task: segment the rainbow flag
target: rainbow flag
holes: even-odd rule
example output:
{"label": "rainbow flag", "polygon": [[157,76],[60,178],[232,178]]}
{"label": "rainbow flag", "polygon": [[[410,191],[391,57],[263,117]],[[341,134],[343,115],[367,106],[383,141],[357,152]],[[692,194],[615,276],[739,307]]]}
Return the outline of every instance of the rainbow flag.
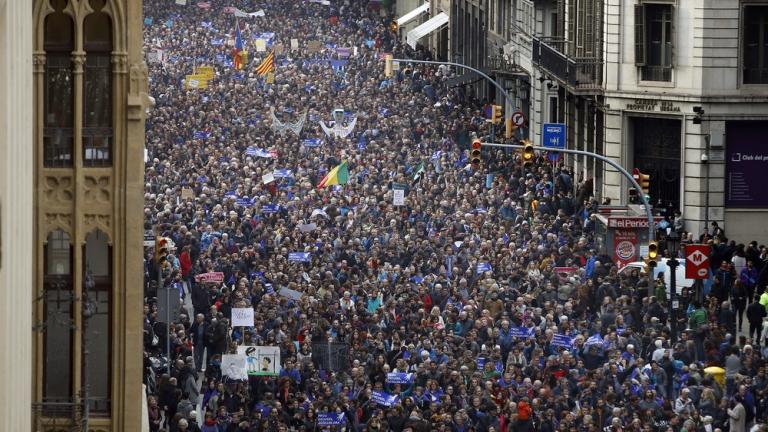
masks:
{"label": "rainbow flag", "polygon": [[256,72],[260,75],[266,75],[274,70],[274,65],[275,55],[273,50],[267,56],[256,69]]}
{"label": "rainbow flag", "polygon": [[346,160],[339,165],[332,169],[320,182],[317,187],[319,189],[329,186],[334,185],[343,185],[347,183],[349,178],[348,166]]}

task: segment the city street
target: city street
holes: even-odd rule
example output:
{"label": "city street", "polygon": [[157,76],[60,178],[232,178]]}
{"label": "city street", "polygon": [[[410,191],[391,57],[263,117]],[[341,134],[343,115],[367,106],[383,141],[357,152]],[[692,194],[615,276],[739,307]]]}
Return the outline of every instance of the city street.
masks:
{"label": "city street", "polygon": [[[680,193],[659,185],[663,180],[622,165],[639,188],[620,190],[614,183],[631,183],[599,160],[544,150],[564,148],[574,133],[559,122],[544,123],[515,108],[520,94],[507,100],[482,74],[474,83],[465,82],[458,67],[393,60],[442,60],[427,44],[448,20],[426,5],[413,14],[431,14],[417,30],[402,31],[392,2],[360,1],[181,2],[144,0],[144,46],[154,107],[147,111],[144,198],[145,259],[144,368],[150,430],[215,432],[304,430],[405,431],[687,431],[740,430],[764,417],[767,387],[760,330],[750,336],[748,323],[737,332],[737,313],[759,300],[746,314],[761,323],[768,307],[766,249],[751,238],[730,239],[712,220],[685,220]],[[698,300],[684,277],[674,279],[679,293],[668,299],[671,280],[645,274],[650,262],[674,256],[683,261],[685,245],[708,244],[705,289]],[[636,204],[639,192],[653,200],[653,215],[621,198],[631,193]],[[578,148],[603,154],[600,131]],[[166,289],[178,289],[182,301],[165,306]],[[480,143],[503,143],[536,148],[506,149]],[[658,105],[639,102],[627,109],[654,109]],[[602,169],[616,175],[606,187]]]}

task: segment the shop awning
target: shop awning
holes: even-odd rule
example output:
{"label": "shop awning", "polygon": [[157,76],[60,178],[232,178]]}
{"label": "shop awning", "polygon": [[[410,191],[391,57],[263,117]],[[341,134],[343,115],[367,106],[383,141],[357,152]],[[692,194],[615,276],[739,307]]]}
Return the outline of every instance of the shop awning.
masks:
{"label": "shop awning", "polygon": [[430,6],[431,5],[427,2],[409,12],[404,15],[396,20],[399,27],[407,23],[416,18],[421,14],[429,11]]}
{"label": "shop awning", "polygon": [[438,29],[449,22],[449,17],[446,13],[443,12],[433,17],[424,23],[407,33],[407,42],[411,47],[415,49],[418,40]]}

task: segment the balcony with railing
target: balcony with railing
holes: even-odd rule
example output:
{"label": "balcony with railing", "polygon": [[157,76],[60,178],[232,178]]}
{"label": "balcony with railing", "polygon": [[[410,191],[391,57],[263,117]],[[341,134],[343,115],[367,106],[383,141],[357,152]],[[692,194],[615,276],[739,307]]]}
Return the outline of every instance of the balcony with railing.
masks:
{"label": "balcony with railing", "polygon": [[602,70],[603,62],[599,58],[591,57],[571,57],[565,54],[568,47],[567,42],[563,40],[539,38],[533,37],[533,43],[532,56],[533,64],[544,70],[555,79],[577,93],[590,93],[598,91],[602,88]]}

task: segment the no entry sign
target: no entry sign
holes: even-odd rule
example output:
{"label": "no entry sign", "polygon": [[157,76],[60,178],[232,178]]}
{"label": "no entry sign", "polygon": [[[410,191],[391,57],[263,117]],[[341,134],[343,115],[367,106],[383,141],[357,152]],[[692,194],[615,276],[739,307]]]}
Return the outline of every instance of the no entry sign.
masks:
{"label": "no entry sign", "polygon": [[702,244],[685,245],[685,268],[686,278],[691,279],[707,279],[709,275],[709,261],[710,249],[709,245]]}

